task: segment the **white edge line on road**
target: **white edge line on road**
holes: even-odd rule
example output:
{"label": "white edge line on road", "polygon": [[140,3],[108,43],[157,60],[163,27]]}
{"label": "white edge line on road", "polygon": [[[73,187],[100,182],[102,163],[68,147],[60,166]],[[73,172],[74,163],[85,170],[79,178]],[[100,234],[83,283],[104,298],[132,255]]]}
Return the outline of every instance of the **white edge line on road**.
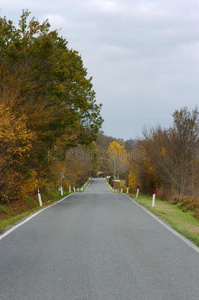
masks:
{"label": "white edge line on road", "polygon": [[[122,195],[124,195],[135,204],[141,208],[157,221],[167,229],[182,240],[193,249],[197,252],[199,253],[199,248],[194,244],[183,236],[168,225],[162,220],[155,215],[144,207],[137,203],[134,199],[129,196],[125,194]],[[40,210],[16,225],[4,233],[0,235],[0,240],[1,240],[19,227],[21,226],[39,214],[45,210],[63,201],[68,197],[72,195],[73,194],[69,194],[62,199]]]}
{"label": "white edge line on road", "polygon": [[91,178],[85,190],[84,191],[85,193],[86,191],[89,186],[92,179]]}
{"label": "white edge line on road", "polygon": [[106,179],[104,179],[104,182],[106,187],[109,192],[114,193],[109,187],[107,181],[106,183]]}
{"label": "white edge line on road", "polygon": [[[1,240],[15,230],[19,227],[21,226],[30,220],[34,217],[42,212],[47,209],[61,202],[67,198],[68,197],[72,195],[74,193],[71,193],[60,200],[42,209],[41,209],[35,213],[33,214],[29,217],[28,217],[22,221],[18,221],[21,222],[15,225],[13,225],[13,227],[9,229],[5,232],[2,234],[0,234],[0,240]],[[90,181],[89,183],[84,191],[85,192],[90,184]]]}
{"label": "white edge line on road", "polygon": [[19,227],[21,226],[33,218],[37,215],[44,211],[45,210],[63,201],[68,197],[72,195],[73,193],[66,196],[60,200],[42,209],[41,209],[32,215],[28,217],[22,221],[16,225],[15,225],[10,229],[9,229],[4,233],[0,235],[0,240],[1,240],[15,230]]}
{"label": "white edge line on road", "polygon": [[198,247],[193,243],[189,240],[176,231],[166,223],[158,217],[151,212],[149,210],[138,203],[132,198],[129,196],[125,194],[131,201],[140,207],[151,216],[162,225],[171,232],[186,243],[188,245],[197,252],[199,253],[199,247]]}

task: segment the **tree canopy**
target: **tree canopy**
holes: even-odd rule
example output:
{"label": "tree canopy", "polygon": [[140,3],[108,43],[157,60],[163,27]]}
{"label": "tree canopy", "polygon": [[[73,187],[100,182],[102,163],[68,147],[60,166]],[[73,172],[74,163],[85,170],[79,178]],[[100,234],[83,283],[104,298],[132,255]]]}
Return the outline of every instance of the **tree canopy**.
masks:
{"label": "tree canopy", "polygon": [[[58,31],[50,31],[50,23],[46,21],[40,24],[34,17],[28,22],[30,12],[24,10],[19,22],[19,27],[17,28],[13,25],[12,21],[7,21],[5,17],[0,19],[0,57],[1,61],[0,70],[0,84],[1,102],[12,105],[14,111],[19,115],[25,113],[28,118],[28,127],[38,134],[38,138],[44,143],[47,148],[51,147],[56,141],[56,139],[64,135],[65,143],[67,143],[67,134],[70,145],[79,143],[84,144],[88,144],[96,139],[96,135],[103,121],[100,115],[101,105],[96,105],[95,93],[92,87],[91,78],[87,78],[87,70],[84,68],[82,60],[77,51],[68,49],[66,39],[59,36]],[[72,138],[70,138],[72,132]]]}
{"label": "tree canopy", "polygon": [[[11,175],[17,172],[18,181],[24,182],[21,173],[36,174],[42,178],[50,171],[50,163],[48,159],[48,152],[56,146],[63,151],[78,145],[88,146],[95,141],[103,120],[100,114],[101,104],[97,105],[92,84],[92,78],[89,78],[81,57],[76,50],[69,49],[67,40],[61,36],[57,30],[51,31],[48,19],[41,24],[35,17],[31,18],[29,10],[23,10],[17,27],[11,20],[0,17],[0,112],[2,119],[0,126],[1,152],[2,157],[0,167],[0,186],[5,184],[4,175],[7,161],[9,160],[9,166]],[[8,127],[4,129],[7,121]]]}

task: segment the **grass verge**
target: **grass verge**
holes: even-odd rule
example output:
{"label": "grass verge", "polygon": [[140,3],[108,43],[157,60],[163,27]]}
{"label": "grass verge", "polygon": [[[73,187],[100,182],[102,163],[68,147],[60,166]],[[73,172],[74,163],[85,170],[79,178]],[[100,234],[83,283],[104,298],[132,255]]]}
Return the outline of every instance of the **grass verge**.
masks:
{"label": "grass verge", "polygon": [[17,212],[15,213],[6,207],[6,205],[0,205],[0,212],[3,212],[7,217],[6,219],[2,220],[0,218],[0,233],[7,229],[11,226],[28,217],[37,211],[58,201],[63,198],[69,194],[68,192],[64,192],[62,197],[60,194],[61,193],[56,190],[53,190],[46,192],[46,194],[42,196],[43,206],[41,207],[35,203],[34,199],[30,198],[30,197],[23,200],[21,202],[28,204],[29,208],[29,209],[19,214]]}
{"label": "grass verge", "polygon": [[129,195],[136,200],[139,204],[145,207],[156,215],[160,217],[170,225],[178,232],[193,242],[198,246],[199,246],[199,220],[194,217],[192,212],[191,211],[185,212],[182,211],[179,204],[171,204],[168,202],[163,201],[157,197],[155,203],[155,207],[152,207],[152,197],[151,197],[147,195],[139,195],[138,199],[137,197],[136,199],[135,195]]}

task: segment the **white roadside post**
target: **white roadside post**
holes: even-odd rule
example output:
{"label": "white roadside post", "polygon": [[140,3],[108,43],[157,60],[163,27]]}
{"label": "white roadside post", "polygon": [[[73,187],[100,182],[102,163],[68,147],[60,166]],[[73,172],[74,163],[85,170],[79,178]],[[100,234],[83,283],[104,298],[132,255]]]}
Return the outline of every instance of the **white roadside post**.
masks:
{"label": "white roadside post", "polygon": [[63,196],[63,186],[61,186],[61,196]]}
{"label": "white roadside post", "polygon": [[129,194],[129,187],[127,185],[127,194]]}
{"label": "white roadside post", "polygon": [[38,197],[40,206],[42,206],[42,201],[40,191],[38,188]]}
{"label": "white roadside post", "polygon": [[139,192],[139,185],[137,188],[136,198],[138,198]]}
{"label": "white roadside post", "polygon": [[123,193],[123,188],[122,186],[121,193]]}
{"label": "white roadside post", "polygon": [[152,203],[152,207],[156,206],[155,205],[155,198],[156,194],[155,193],[155,189],[153,192]]}
{"label": "white roadside post", "polygon": [[74,186],[73,189],[75,193],[76,191],[76,190]]}
{"label": "white roadside post", "polygon": [[69,185],[69,193],[71,193],[71,185]]}
{"label": "white roadside post", "polygon": [[62,171],[59,176],[60,176],[60,186],[61,196],[63,196],[63,192],[62,179],[66,178],[65,177]]}

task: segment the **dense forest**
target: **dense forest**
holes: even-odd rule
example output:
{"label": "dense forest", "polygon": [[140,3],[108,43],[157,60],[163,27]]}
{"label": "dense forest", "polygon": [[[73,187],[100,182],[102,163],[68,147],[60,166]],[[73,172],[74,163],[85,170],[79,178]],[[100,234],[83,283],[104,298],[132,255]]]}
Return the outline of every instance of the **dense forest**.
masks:
{"label": "dense forest", "polygon": [[66,39],[59,36],[58,31],[51,31],[49,21],[41,23],[34,18],[30,18],[30,12],[24,9],[17,28],[12,21],[0,17],[0,152],[0,202],[12,201],[23,198],[29,195],[34,195],[38,188],[44,190],[54,188],[59,185],[59,172],[64,172],[66,176],[63,182],[66,189],[69,184],[80,184],[87,178],[90,167],[87,163],[78,161],[76,156],[72,159],[66,155],[67,150],[76,147],[82,147],[82,151],[93,150],[96,137],[103,120],[100,114],[101,106],[96,104],[95,95],[91,82],[92,78],[88,78],[86,69],[78,52],[68,48]]}

